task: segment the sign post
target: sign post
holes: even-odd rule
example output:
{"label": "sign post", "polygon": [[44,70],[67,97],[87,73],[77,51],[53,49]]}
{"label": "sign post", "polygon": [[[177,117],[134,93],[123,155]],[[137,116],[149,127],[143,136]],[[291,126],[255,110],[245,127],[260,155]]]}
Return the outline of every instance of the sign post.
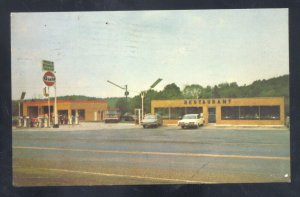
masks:
{"label": "sign post", "polygon": [[[55,92],[55,96],[54,100],[55,98],[54,105],[54,125],[53,127],[57,128],[58,126],[57,108],[57,104],[56,91],[56,78],[53,72],[49,71],[48,71],[44,74],[43,78],[44,84],[48,86],[48,93],[49,91],[49,86],[54,86]],[[50,121],[50,117],[49,115],[49,119]],[[50,114],[50,109],[49,112]]]}
{"label": "sign post", "polygon": [[50,92],[49,88],[50,88],[48,85],[48,94],[47,91],[46,86],[44,89],[44,96],[48,98],[48,119],[47,126],[50,127],[50,119],[51,121],[50,116]]}

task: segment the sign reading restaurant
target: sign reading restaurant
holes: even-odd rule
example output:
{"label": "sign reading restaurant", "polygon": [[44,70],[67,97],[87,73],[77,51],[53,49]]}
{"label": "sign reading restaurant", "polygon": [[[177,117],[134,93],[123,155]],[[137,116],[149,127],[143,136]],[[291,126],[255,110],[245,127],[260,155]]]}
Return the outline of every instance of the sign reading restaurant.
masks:
{"label": "sign reading restaurant", "polygon": [[185,105],[194,104],[224,104],[222,105],[226,104],[230,104],[231,103],[231,99],[187,99],[189,100],[185,100],[183,101]]}

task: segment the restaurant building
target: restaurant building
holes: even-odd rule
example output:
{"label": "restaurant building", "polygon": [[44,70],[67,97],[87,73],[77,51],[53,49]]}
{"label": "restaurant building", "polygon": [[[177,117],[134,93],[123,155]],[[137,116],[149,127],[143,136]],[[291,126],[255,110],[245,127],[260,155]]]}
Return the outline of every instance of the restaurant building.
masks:
{"label": "restaurant building", "polygon": [[[80,121],[99,121],[103,120],[104,111],[108,110],[108,105],[107,101],[103,100],[57,100],[57,111],[59,117],[63,116],[66,117],[73,116],[77,115]],[[23,116],[33,117],[44,116],[48,116],[49,109],[47,99],[42,101],[23,101]],[[54,102],[52,99],[50,102],[50,114],[53,114],[54,110]]]}
{"label": "restaurant building", "polygon": [[157,113],[161,114],[164,124],[176,124],[178,120],[182,118],[184,114],[201,114],[202,112],[206,124],[210,123],[224,125],[284,125],[285,121],[285,104],[284,97],[270,97],[266,98],[226,98],[204,99],[193,99],[171,100],[152,100],[151,105],[151,113]]}

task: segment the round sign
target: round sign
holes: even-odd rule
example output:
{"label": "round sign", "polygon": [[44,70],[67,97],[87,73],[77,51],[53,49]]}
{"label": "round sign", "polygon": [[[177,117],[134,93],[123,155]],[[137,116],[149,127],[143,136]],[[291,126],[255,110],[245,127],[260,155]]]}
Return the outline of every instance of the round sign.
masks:
{"label": "round sign", "polygon": [[49,71],[48,71],[44,74],[43,79],[44,83],[48,86],[53,86],[55,83],[56,79],[54,73],[53,73]]}

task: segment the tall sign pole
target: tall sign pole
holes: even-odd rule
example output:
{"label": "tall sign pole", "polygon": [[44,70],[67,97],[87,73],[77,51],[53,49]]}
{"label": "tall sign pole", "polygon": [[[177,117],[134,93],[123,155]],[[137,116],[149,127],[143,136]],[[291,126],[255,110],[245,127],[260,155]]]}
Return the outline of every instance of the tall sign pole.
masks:
{"label": "tall sign pole", "polygon": [[[48,86],[48,92],[50,86],[54,86],[55,91],[55,95],[54,110],[54,127],[58,127],[57,114],[57,109],[56,92],[56,78],[53,72],[49,71],[48,71],[44,74],[43,78],[44,84]],[[49,102],[50,104],[50,101]],[[50,110],[49,111],[50,113]],[[50,116],[49,117],[50,119]]]}
{"label": "tall sign pole", "polygon": [[[42,69],[43,71],[47,71],[44,76],[44,82],[48,87],[48,91],[49,93],[49,88],[50,86],[54,86],[55,93],[54,100],[54,123],[53,127],[58,127],[58,122],[57,105],[56,88],[56,78],[54,74],[55,73],[54,66],[54,62],[46,60],[42,60]],[[49,120],[49,127],[50,125],[50,118],[51,120],[50,113],[50,97],[48,97],[48,102]]]}
{"label": "tall sign pole", "polygon": [[49,85],[48,88],[48,94],[45,86],[44,91],[44,96],[48,98],[48,121],[47,126],[50,127],[50,122],[51,118],[50,115],[51,117],[50,112],[50,94]]}
{"label": "tall sign pole", "polygon": [[50,127],[51,114],[50,111],[51,110],[50,105],[50,88],[48,85],[48,127]]}

